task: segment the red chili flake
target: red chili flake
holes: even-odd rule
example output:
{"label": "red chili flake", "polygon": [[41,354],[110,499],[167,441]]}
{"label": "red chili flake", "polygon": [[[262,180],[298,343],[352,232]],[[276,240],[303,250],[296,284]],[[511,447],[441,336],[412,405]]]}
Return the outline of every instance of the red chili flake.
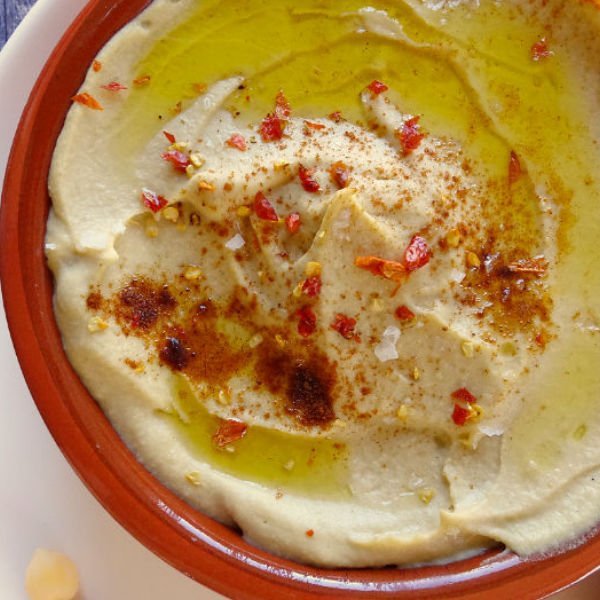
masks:
{"label": "red chili flake", "polygon": [[263,120],[259,130],[262,140],[266,142],[281,140],[283,136],[283,123],[280,118],[273,114],[269,114]]}
{"label": "red chili flake", "polygon": [[350,172],[347,166],[343,162],[339,161],[334,163],[333,163],[329,170],[331,180],[336,184],[339,189],[343,189],[349,185]]}
{"label": "red chili flake", "polygon": [[367,87],[370,91],[373,96],[376,96],[388,90],[388,86],[381,82],[377,80],[373,80]]}
{"label": "red chili flake", "polygon": [[519,158],[515,152],[511,150],[508,171],[508,175],[509,183],[512,184],[518,180],[521,175],[522,171]]}
{"label": "red chili flake", "polygon": [[246,151],[247,147],[245,138],[240,134],[233,134],[226,142],[227,145],[232,148],[235,148],[241,151]]}
{"label": "red chili flake", "polygon": [[102,64],[100,61],[96,60],[94,60],[92,64],[92,68],[94,72],[100,72],[102,69]]}
{"label": "red chili flake", "polygon": [[308,337],[314,333],[316,329],[316,325],[317,319],[315,314],[309,306],[304,306],[296,312],[296,316],[299,318],[298,327],[298,333],[303,337]]}
{"label": "red chili flake", "polygon": [[305,533],[307,537],[313,537],[314,535],[314,530],[310,529],[305,532]]}
{"label": "red chili flake", "polygon": [[424,134],[420,132],[419,122],[420,118],[419,116],[415,116],[404,122],[402,128],[397,130],[395,134],[402,147],[404,156],[408,155],[418,147],[424,137]]}
{"label": "red chili flake", "polygon": [[162,132],[166,139],[172,144],[176,143],[176,136],[166,131],[164,131]]}
{"label": "red chili flake", "polygon": [[103,85],[100,86],[101,88],[112,92],[116,92],[128,89],[127,87],[115,81],[111,81],[110,83]]}
{"label": "red chili flake", "polygon": [[404,321],[409,321],[415,319],[415,314],[405,305],[401,305],[395,310],[395,315],[399,320]]}
{"label": "red chili flake", "polygon": [[270,202],[266,197],[263,192],[259,191],[255,196],[253,206],[255,214],[262,220],[273,221],[278,221],[278,216],[276,210]]}
{"label": "red chili flake", "polygon": [[540,348],[545,349],[546,346],[548,342],[548,334],[544,331],[543,330],[537,334],[534,339],[535,342]]}
{"label": "red chili flake", "polygon": [[314,297],[318,296],[321,290],[322,285],[322,281],[320,275],[316,275],[307,278],[302,285],[302,292],[310,297]]}
{"label": "red chili flake", "polygon": [[541,59],[550,57],[554,54],[549,48],[545,37],[543,37],[531,46],[530,53],[531,59],[536,62],[537,62]]}
{"label": "red chili flake", "polygon": [[292,212],[286,217],[285,222],[286,227],[291,234],[296,233],[299,229],[301,225],[301,218],[300,214],[296,212]]}
{"label": "red chili flake", "polygon": [[186,169],[191,163],[189,156],[177,150],[170,150],[160,155],[162,159],[168,162],[170,162],[175,170],[182,173],[186,173]]}
{"label": "red chili flake", "polygon": [[471,404],[476,403],[477,399],[468,389],[463,387],[456,390],[452,392],[451,397],[456,400],[462,401]]}
{"label": "red chili flake", "polygon": [[464,426],[469,417],[471,413],[468,409],[463,407],[455,403],[452,415],[452,419],[455,424],[459,426]]}
{"label": "red chili flake", "polygon": [[83,92],[72,97],[73,101],[81,104],[86,106],[91,109],[96,110],[103,110],[103,108],[99,102],[92,96],[88,92]]}
{"label": "red chili flake", "polygon": [[330,328],[336,331],[343,337],[348,340],[355,339],[359,338],[358,337],[355,332],[355,327],[357,323],[356,319],[347,316],[343,314],[337,313],[334,320],[331,324]]}
{"label": "red chili flake", "polygon": [[148,84],[151,80],[151,76],[149,75],[145,75],[138,77],[133,80],[133,84],[137,86],[143,86]]}
{"label": "red chili flake", "polygon": [[322,130],[326,128],[326,126],[325,125],[321,123],[317,123],[305,120],[304,123],[305,127],[315,130]]}
{"label": "red chili flake", "polygon": [[318,182],[312,178],[315,170],[313,169],[306,169],[303,165],[299,165],[299,177],[303,188],[308,192],[312,193],[316,193],[320,191],[320,186]]}
{"label": "red chili flake", "polygon": [[219,427],[212,437],[213,442],[218,448],[223,448],[233,442],[240,440],[246,435],[248,427],[244,422],[233,419],[227,419],[225,420],[221,420]]}
{"label": "red chili flake", "polygon": [[334,111],[336,112],[332,112],[329,116],[329,120],[330,119],[335,122],[338,123],[342,120],[342,116],[340,111]]}
{"label": "red chili flake", "polygon": [[143,204],[153,212],[156,213],[158,212],[168,204],[168,200],[162,196],[157,194],[151,190],[146,188],[142,188],[141,196]]}
{"label": "red chili flake", "polygon": [[431,252],[425,239],[418,235],[414,235],[404,253],[404,264],[408,272],[413,271],[426,265],[429,261],[431,257]]}
{"label": "red chili flake", "polygon": [[281,119],[286,120],[291,114],[291,107],[288,101],[281,89],[276,95],[275,106],[275,110],[274,114]]}
{"label": "red chili flake", "polygon": [[396,261],[388,260],[373,256],[360,256],[355,258],[355,266],[367,270],[373,274],[398,282],[403,282],[407,275],[407,269],[404,264]]}

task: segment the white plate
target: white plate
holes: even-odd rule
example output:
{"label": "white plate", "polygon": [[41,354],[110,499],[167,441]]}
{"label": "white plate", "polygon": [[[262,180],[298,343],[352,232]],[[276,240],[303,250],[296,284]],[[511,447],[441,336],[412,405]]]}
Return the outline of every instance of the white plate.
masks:
{"label": "white plate", "polygon": [[[0,597],[15,600],[25,598],[23,587],[25,569],[36,546],[51,548],[67,553],[79,567],[82,583],[81,600],[212,600],[223,597],[192,581],[164,563],[135,540],[110,517],[91,495],[70,468],[46,429],[26,387],[15,357],[6,326],[3,307],[0,305],[0,483]],[[85,4],[86,0],[38,0],[0,53],[0,182],[3,178],[11,141],[28,95],[46,59],[66,28]],[[576,588],[555,596],[553,600],[597,600],[600,587],[600,576],[595,576]]]}

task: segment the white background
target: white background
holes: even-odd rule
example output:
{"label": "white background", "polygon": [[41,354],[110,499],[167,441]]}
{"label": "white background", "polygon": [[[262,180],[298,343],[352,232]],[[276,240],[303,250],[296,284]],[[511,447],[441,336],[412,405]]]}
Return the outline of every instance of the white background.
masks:
{"label": "white background", "polygon": [[[0,483],[0,600],[18,600],[26,598],[23,587],[25,569],[35,547],[45,547],[62,551],[69,555],[78,566],[82,582],[81,600],[213,600],[220,597],[172,569],[137,542],[108,515],[73,473],[44,426],[21,375],[8,334],[3,309],[0,305]],[[86,0],[39,0],[0,53],[0,180],[3,176],[11,142],[21,111],[40,69],[64,30],[84,5]],[[600,600],[600,576],[596,575],[570,591],[557,595],[553,600]],[[0,252],[10,252],[10,248],[3,247],[0,239]]]}

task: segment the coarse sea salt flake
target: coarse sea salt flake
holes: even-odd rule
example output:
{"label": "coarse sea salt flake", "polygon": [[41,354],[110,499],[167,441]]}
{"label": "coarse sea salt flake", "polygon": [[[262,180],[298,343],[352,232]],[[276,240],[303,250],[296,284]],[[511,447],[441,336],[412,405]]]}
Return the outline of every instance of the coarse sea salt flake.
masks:
{"label": "coarse sea salt flake", "polygon": [[399,357],[396,347],[398,341],[401,334],[400,329],[394,326],[389,326],[384,331],[380,343],[375,347],[374,351],[377,358],[382,362],[393,360]]}
{"label": "coarse sea salt flake", "polygon": [[225,247],[233,251],[237,250],[241,248],[245,245],[245,239],[239,234],[237,234],[229,240],[225,245]]}

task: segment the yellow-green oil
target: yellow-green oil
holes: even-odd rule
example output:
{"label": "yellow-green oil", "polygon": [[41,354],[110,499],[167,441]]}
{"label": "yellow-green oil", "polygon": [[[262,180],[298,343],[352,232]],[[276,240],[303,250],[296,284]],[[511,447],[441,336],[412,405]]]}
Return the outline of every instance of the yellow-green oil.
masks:
{"label": "yellow-green oil", "polygon": [[[565,47],[555,46],[553,57],[538,63],[532,61],[528,49],[544,32],[534,19],[519,19],[501,3],[486,2],[477,10],[466,9],[442,16],[414,10],[421,3],[375,0],[367,4],[398,19],[411,43],[381,38],[361,30],[355,11],[366,4],[356,0],[341,1],[201,0],[173,31],[166,31],[137,68],[137,76],[150,75],[151,83],[134,91],[127,102],[131,132],[127,144],[141,144],[162,127],[180,101],[184,106],[198,95],[198,84],[209,85],[232,74],[246,77],[245,87],[232,97],[228,108],[244,122],[256,122],[272,108],[276,92],[283,88],[296,115],[315,118],[339,110],[351,121],[364,122],[358,94],[373,78],[389,84],[391,99],[405,111],[422,115],[422,123],[432,134],[455,138],[491,177],[505,177],[508,152],[514,148],[537,181],[537,194],[555,201],[561,214],[559,260],[551,266],[556,315],[567,320],[580,309],[595,323],[600,323],[600,278],[598,240],[600,232],[600,186],[596,173],[600,154],[587,125],[592,114],[579,93],[588,74],[575,72]],[[195,451],[221,469],[249,479],[316,490],[340,489],[339,453],[332,442],[292,436],[257,428],[235,445],[235,453],[217,451],[209,445],[217,420],[196,406],[190,423],[176,423]],[[600,346],[597,335],[574,330],[555,342],[558,368],[544,370],[544,382],[530,393],[524,421],[514,432],[514,456],[527,454],[527,448],[555,448],[558,438],[586,439],[579,434],[598,410],[598,370]],[[178,384],[177,394],[189,405],[189,393]],[[528,201],[537,205],[537,198],[528,187]],[[317,446],[317,458],[308,466],[313,447]],[[514,214],[514,221],[524,220],[522,215]],[[283,469],[294,462],[294,470]]]}
{"label": "yellow-green oil", "polygon": [[224,448],[217,448],[212,439],[220,424],[220,418],[209,413],[196,390],[184,375],[175,375],[173,386],[173,411],[161,414],[172,423],[193,456],[224,472],[246,480],[260,483],[286,491],[331,498],[342,498],[348,494],[347,479],[347,449],[344,443],[326,437],[287,433],[261,426],[250,426],[243,438],[228,445]]}

